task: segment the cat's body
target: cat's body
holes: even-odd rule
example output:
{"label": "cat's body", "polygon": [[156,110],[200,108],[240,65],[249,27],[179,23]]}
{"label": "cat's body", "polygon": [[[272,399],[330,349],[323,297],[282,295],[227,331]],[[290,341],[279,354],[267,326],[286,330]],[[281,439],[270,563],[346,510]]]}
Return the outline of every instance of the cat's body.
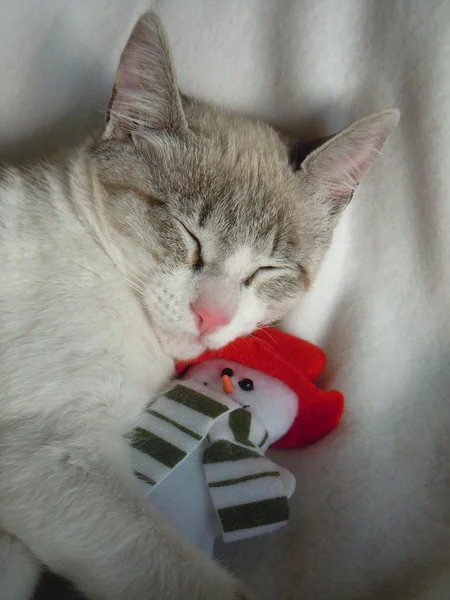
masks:
{"label": "cat's body", "polygon": [[[46,495],[63,500],[71,488],[67,483],[51,491],[45,480],[42,463],[50,467],[53,459],[66,471],[65,460],[75,466],[77,453],[84,447],[90,451],[79,456],[79,460],[91,462],[97,477],[101,476],[102,457],[96,442],[115,428],[117,436],[110,444],[131,429],[153,394],[170,376],[174,361],[163,352],[133,292],[87,225],[88,216],[83,224],[83,200],[73,196],[70,187],[70,166],[47,171],[41,180],[27,184],[27,174],[7,173],[2,188],[0,207],[2,238],[0,249],[2,269],[0,376],[2,391],[0,396],[1,430],[0,460],[1,500],[0,516],[2,525],[24,539],[33,527],[33,516],[50,503]],[[59,529],[63,545],[67,539],[73,552],[76,546],[74,532],[65,530],[56,518],[54,532],[47,531],[56,544],[53,552],[41,534],[37,536],[40,548],[31,548],[38,554],[51,552],[47,559],[50,564],[61,556],[57,539]],[[92,505],[82,519],[90,529],[89,514],[94,515],[104,503],[99,489],[99,506]],[[4,508],[8,506],[27,515],[27,523]],[[72,457],[68,457],[68,446],[74,444]],[[31,471],[27,474],[23,472],[22,460]],[[39,451],[30,457],[30,446]],[[104,537],[105,523],[98,522]],[[113,501],[114,489],[106,491]],[[27,488],[21,490],[21,479]]]}
{"label": "cat's body", "polygon": [[68,577],[90,597],[111,600],[245,598],[233,578],[190,548],[160,520],[140,495],[130,467],[124,434],[131,430],[148,402],[169,379],[175,359],[198,355],[205,347],[218,347],[284,314],[311,282],[330,243],[335,221],[395,124],[397,113],[388,111],[358,123],[310,156],[298,173],[290,167],[288,146],[271,128],[179,96],[163,32],[154,16],[146,15],[138,25],[123,56],[105,132],[70,155],[64,163],[22,170],[5,169],[0,180],[0,478],[0,595],[3,600],[23,600],[32,589],[41,563]]}

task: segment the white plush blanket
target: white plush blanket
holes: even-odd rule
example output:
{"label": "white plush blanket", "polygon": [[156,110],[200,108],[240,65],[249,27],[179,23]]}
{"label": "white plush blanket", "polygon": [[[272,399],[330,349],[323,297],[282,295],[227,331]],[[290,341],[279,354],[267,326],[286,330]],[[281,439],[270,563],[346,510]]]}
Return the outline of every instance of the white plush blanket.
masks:
{"label": "white plush blanket", "polygon": [[[448,600],[450,596],[450,368],[450,236],[450,145],[449,76],[450,44],[450,3],[443,0],[365,0],[157,0],[149,3],[161,14],[169,31],[182,89],[310,137],[332,133],[356,118],[389,105],[402,110],[401,124],[369,176],[365,179],[341,223],[329,259],[313,292],[287,323],[289,330],[321,344],[330,356],[326,385],[339,387],[347,397],[347,408],[343,425],[326,440],[306,450],[286,452],[280,459],[298,478],[291,525],[282,532],[220,550],[220,555],[266,600]],[[39,155],[54,149],[64,140],[77,141],[94,122],[98,122],[109,94],[118,57],[136,16],[149,5],[145,0],[0,0],[0,151],[3,157]]]}

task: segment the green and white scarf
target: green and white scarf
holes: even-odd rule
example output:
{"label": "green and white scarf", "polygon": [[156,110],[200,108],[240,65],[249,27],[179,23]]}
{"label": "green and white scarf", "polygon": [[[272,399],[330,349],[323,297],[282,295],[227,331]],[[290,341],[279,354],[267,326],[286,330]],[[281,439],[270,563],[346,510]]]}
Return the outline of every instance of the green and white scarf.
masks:
{"label": "green and white scarf", "polygon": [[203,385],[190,381],[176,386],[152,403],[141,418],[132,436],[132,462],[135,473],[148,495],[206,439],[206,447],[203,457],[203,466],[213,505],[218,515],[224,541],[229,542],[273,531],[286,524],[289,516],[288,495],[280,474],[280,468],[264,456],[268,443],[268,433],[261,423],[248,411],[242,408],[224,394],[208,389],[208,396]]}

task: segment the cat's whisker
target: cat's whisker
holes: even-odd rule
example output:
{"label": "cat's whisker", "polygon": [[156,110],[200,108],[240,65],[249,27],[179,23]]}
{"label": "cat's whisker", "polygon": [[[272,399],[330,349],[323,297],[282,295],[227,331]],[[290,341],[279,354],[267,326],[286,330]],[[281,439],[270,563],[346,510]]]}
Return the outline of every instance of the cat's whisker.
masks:
{"label": "cat's whisker", "polygon": [[250,336],[248,337],[255,339],[259,342],[264,344],[269,348],[271,348],[270,344],[266,341],[256,337],[254,334],[250,334]]}
{"label": "cat's whisker", "polygon": [[[121,256],[121,262],[128,272],[131,277],[136,280],[136,284],[140,284],[144,289],[148,284],[148,275],[147,278],[143,272],[135,265],[133,265],[123,256]],[[110,243],[113,244],[114,242],[112,237],[109,231],[105,235]],[[143,289],[139,288],[136,290],[142,293]],[[131,284],[131,283],[128,277],[127,281]],[[122,276],[126,277],[125,275]]]}
{"label": "cat's whisker", "polygon": [[126,266],[127,266],[130,273],[134,279],[144,287],[149,284],[149,278],[148,274],[147,276],[135,266],[131,265],[127,260],[126,262]]}
{"label": "cat's whisker", "polygon": [[272,340],[276,347],[280,345],[278,343],[265,327],[266,326],[259,326],[258,325],[257,330],[260,331],[266,335]]}

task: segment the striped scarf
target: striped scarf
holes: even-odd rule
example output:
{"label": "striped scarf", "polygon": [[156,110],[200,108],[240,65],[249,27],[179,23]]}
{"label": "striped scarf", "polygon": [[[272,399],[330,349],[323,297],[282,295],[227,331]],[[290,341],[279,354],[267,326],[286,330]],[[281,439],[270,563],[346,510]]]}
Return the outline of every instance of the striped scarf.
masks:
{"label": "striped scarf", "polygon": [[152,403],[143,415],[133,433],[131,441],[132,463],[134,471],[146,496],[203,443],[207,446],[203,454],[203,466],[213,505],[219,518],[223,540],[229,542],[273,531],[286,524],[289,516],[288,493],[281,476],[281,468],[265,457],[264,452],[268,446],[268,433],[261,423],[248,411],[223,394],[209,389],[207,397],[204,393],[205,389],[201,384],[191,381],[176,386]]}

